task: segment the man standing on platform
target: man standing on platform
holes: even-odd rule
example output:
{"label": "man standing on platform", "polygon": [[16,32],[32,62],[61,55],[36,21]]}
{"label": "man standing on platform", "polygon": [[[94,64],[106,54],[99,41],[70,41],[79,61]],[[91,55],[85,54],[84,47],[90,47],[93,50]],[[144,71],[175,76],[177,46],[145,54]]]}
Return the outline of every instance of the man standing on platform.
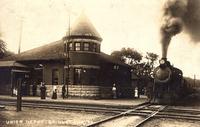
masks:
{"label": "man standing on platform", "polygon": [[62,95],[63,99],[65,99],[65,95],[66,91],[65,86],[64,84],[62,87]]}
{"label": "man standing on platform", "polygon": [[114,83],[112,88],[113,98],[116,99],[117,97],[117,89],[115,83]]}
{"label": "man standing on platform", "polygon": [[53,89],[52,99],[57,99],[57,86],[55,85],[54,84]]}
{"label": "man standing on platform", "polygon": [[41,99],[46,99],[46,85],[45,87],[44,83],[41,82],[41,88],[40,86],[41,94]]}
{"label": "man standing on platform", "polygon": [[32,87],[32,95],[35,96],[36,96],[37,90],[37,86],[35,82],[34,83]]}

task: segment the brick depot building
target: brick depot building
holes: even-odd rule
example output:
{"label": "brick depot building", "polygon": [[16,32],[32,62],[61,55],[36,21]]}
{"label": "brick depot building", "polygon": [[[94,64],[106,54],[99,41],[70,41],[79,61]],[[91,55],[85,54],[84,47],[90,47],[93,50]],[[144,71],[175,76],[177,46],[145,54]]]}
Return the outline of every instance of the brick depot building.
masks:
{"label": "brick depot building", "polygon": [[102,52],[101,51],[101,45],[102,39],[101,37],[87,17],[85,15],[81,15],[70,31],[69,34],[58,41],[30,50],[8,57],[0,61],[0,94],[6,94],[13,95],[13,89],[17,87],[17,82],[21,79],[23,83],[22,87],[22,91],[23,95],[32,95],[32,85],[37,83],[37,95],[41,94],[40,93],[40,83],[44,82],[47,89],[47,96],[51,96],[55,85],[58,91],[58,96],[61,96],[62,86],[65,85],[67,90],[67,95],[70,97],[100,98],[112,98],[112,88],[113,84],[116,84],[118,97],[133,97],[133,88],[131,84],[131,75],[130,66],[121,62]]}

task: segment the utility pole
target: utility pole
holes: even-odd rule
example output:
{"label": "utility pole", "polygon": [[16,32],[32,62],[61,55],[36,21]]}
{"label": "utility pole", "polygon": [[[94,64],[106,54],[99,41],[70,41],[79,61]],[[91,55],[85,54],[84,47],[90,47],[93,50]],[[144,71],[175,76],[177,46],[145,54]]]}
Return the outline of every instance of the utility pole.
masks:
{"label": "utility pole", "polygon": [[196,75],[194,73],[194,88],[195,86]]}
{"label": "utility pole", "polygon": [[70,12],[69,14],[68,29],[68,35],[67,33],[65,38],[64,36],[64,59],[65,57],[64,64],[64,76],[63,74],[64,78],[63,77],[64,81],[64,86],[68,85],[67,86],[66,90],[67,96],[68,98],[69,91],[69,87],[68,89],[69,85],[69,83],[70,77],[69,79],[70,73],[69,75],[70,71],[70,65],[69,67],[70,63],[70,55],[69,50],[70,50],[69,46],[70,40]]}
{"label": "utility pole", "polygon": [[70,51],[69,53],[70,47],[69,48],[70,40],[70,33],[71,35],[70,30],[70,12],[69,15],[69,22],[68,26],[69,24],[68,29],[69,27],[68,32],[69,30],[67,41],[67,72],[68,70],[67,75],[67,91],[66,89],[67,93],[67,98],[69,94],[69,90],[68,86],[69,88],[70,77],[69,79],[70,73],[69,75],[70,71]]}
{"label": "utility pole", "polygon": [[24,14],[23,10],[24,12],[23,7],[23,0],[20,0],[19,5],[20,3],[19,7],[20,11],[19,17],[20,19],[20,28],[19,41],[18,50],[18,54],[20,54],[21,50],[22,37],[23,31],[23,12]]}
{"label": "utility pole", "polygon": [[21,50],[21,43],[22,39],[23,25],[23,20],[21,16],[20,23],[20,32],[19,41],[18,50],[18,54],[20,54]]}
{"label": "utility pole", "polygon": [[[71,18],[71,14],[76,15],[77,15],[76,13],[71,11],[72,6],[70,2],[70,0],[67,5],[69,6],[67,8],[65,1],[62,2],[64,2],[63,4],[66,9],[67,10],[69,15],[68,22],[68,33],[67,33],[65,38],[64,36],[64,46],[65,44],[64,48],[65,46],[64,52],[65,56],[64,54],[65,58],[64,67],[64,72],[65,74],[64,75],[65,77],[64,78],[65,82],[64,80],[64,85],[67,85],[66,91],[67,93],[67,98],[69,94],[70,75],[70,50],[69,52],[70,48],[69,45],[71,41],[70,37],[71,35],[71,29],[70,31],[71,27],[70,29],[71,22],[70,24]],[[65,75],[66,74],[67,72],[67,75]],[[66,78],[67,76],[67,80]]]}
{"label": "utility pole", "polygon": [[16,110],[17,112],[21,111],[22,103],[22,96],[21,89],[22,79],[20,78],[17,83],[17,99]]}

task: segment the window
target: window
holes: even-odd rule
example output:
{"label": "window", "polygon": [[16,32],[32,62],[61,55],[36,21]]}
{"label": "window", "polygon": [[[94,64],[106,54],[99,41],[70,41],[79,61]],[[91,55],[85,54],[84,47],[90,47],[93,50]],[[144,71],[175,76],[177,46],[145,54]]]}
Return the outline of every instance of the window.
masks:
{"label": "window", "polygon": [[53,69],[52,72],[52,85],[58,85],[59,73],[58,69]]}
{"label": "window", "polygon": [[73,43],[71,41],[68,45],[69,52],[70,51],[74,50],[73,49]]}
{"label": "window", "polygon": [[81,43],[77,42],[75,44],[75,49],[76,51],[80,51],[81,49]]}
{"label": "window", "polygon": [[120,69],[119,68],[119,66],[118,65],[114,65],[113,69],[116,70]]}
{"label": "window", "polygon": [[74,83],[77,84],[81,84],[81,69],[79,68],[75,68],[74,71]]}
{"label": "window", "polygon": [[89,43],[85,42],[87,43],[84,43],[84,51],[89,51]]}
{"label": "window", "polygon": [[97,52],[100,52],[100,45],[98,43],[97,48]]}
{"label": "window", "polygon": [[93,52],[97,52],[97,44],[93,44],[93,50],[92,48]]}

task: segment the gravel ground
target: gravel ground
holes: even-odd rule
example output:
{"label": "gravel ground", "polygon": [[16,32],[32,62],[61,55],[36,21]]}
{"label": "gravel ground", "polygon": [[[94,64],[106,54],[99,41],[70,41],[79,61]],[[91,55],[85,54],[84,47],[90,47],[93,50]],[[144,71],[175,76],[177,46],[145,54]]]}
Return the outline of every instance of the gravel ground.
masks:
{"label": "gravel ground", "polygon": [[61,127],[79,127],[88,125],[94,122],[107,117],[109,117],[104,114],[98,113],[81,112],[73,111],[54,110],[50,109],[28,108],[23,108],[23,111],[19,112],[17,112],[15,111],[15,107],[6,107],[6,110],[1,110],[0,113],[0,127],[58,127],[56,126]]}
{"label": "gravel ground", "polygon": [[[23,108],[21,112],[16,112],[15,110],[16,108],[11,106],[7,106],[5,110],[0,110],[0,127],[83,127],[111,116],[114,114],[108,114],[98,113],[79,111],[73,111],[55,110],[51,109],[29,108]],[[142,126],[145,127],[200,127],[200,121],[181,120],[179,119],[169,119],[162,118],[158,119],[153,119]],[[133,126],[144,118],[137,116],[125,116],[120,118],[119,118],[112,121],[99,126],[100,127],[129,127]]]}
{"label": "gravel ground", "polygon": [[134,127],[135,124],[142,120],[142,118],[138,116],[126,116],[119,118],[109,122],[102,124],[104,125],[100,125],[97,127]]}
{"label": "gravel ground", "polygon": [[143,127],[200,127],[200,121],[192,121],[188,120],[170,119],[161,118],[159,119],[154,119],[150,121],[143,125]]}

